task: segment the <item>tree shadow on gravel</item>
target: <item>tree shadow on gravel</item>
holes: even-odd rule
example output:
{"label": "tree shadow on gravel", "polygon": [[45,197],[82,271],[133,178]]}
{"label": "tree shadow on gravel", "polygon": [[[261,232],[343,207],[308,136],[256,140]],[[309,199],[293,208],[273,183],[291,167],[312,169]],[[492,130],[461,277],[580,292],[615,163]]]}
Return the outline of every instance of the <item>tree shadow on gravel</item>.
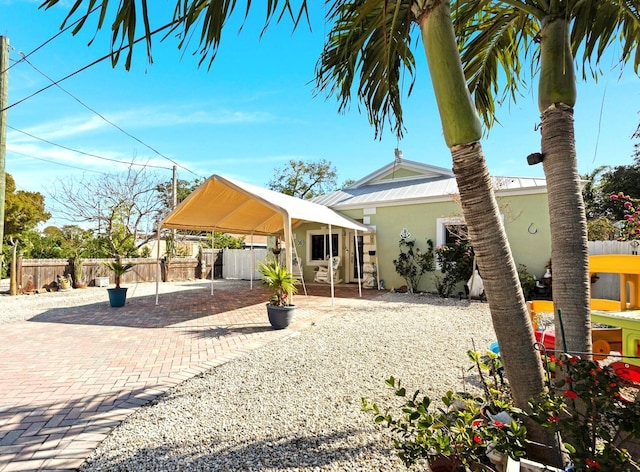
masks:
{"label": "tree shadow on gravel", "polygon": [[[244,442],[230,447],[202,438],[202,446],[195,451],[185,452],[185,446],[177,443],[161,445],[153,448],[143,448],[126,457],[96,457],[88,459],[79,471],[86,472],[97,470],[104,471],[143,470],[273,470],[306,469],[315,470],[338,463],[349,464],[363,464],[358,470],[376,470],[375,463],[368,467],[362,463],[362,456],[370,458],[375,456],[388,458],[396,453],[392,449],[383,447],[380,443],[370,440],[364,443],[350,443],[349,438],[357,437],[362,431],[352,429],[308,437],[301,437]],[[204,450],[211,453],[203,454]]]}

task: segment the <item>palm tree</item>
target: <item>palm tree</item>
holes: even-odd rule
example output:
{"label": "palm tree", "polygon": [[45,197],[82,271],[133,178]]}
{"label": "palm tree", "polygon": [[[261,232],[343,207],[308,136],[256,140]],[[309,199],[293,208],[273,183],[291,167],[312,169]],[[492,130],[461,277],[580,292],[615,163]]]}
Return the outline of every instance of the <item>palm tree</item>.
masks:
{"label": "palm tree", "polygon": [[448,2],[389,0],[341,0],[334,3],[328,14],[333,26],[317,68],[317,89],[337,95],[340,111],[348,107],[354,82],[359,100],[363,103],[378,136],[388,120],[399,136],[403,130],[400,82],[402,65],[413,77],[415,64],[410,45],[414,25],[418,28],[428,63],[446,143],[450,148],[463,211],[483,279],[496,333],[515,401],[520,407],[527,408],[527,400],[544,389],[539,357],[533,349],[534,337],[514,263],[500,216],[480,142],[482,128],[463,75]]}
{"label": "palm tree", "polygon": [[[400,98],[400,72],[403,67],[414,75],[414,61],[410,47],[412,27],[418,27],[431,73],[446,142],[450,148],[464,214],[482,275],[495,329],[501,348],[505,369],[510,380],[514,399],[518,407],[527,408],[527,400],[544,390],[544,378],[540,358],[533,349],[534,337],[517,273],[500,216],[480,142],[482,128],[466,84],[458,51],[448,2],[441,0],[335,0],[329,8],[328,19],[334,23],[317,70],[319,90],[329,90],[339,97],[341,110],[348,104],[355,75],[360,73],[360,86],[358,93],[378,134],[387,119],[393,120],[396,133],[401,137],[403,128]],[[201,21],[200,50],[203,62],[210,54],[212,60],[218,47],[223,26],[234,10],[236,2],[177,0],[172,27],[186,42],[197,22]],[[111,27],[115,62],[123,49],[135,43],[136,16],[134,0],[121,0]],[[266,24],[275,17],[290,16],[295,28],[307,12],[305,0],[300,0],[300,8],[295,10],[289,0],[271,0],[267,5]],[[149,58],[153,33],[149,27],[146,4],[143,0],[142,16]],[[97,28],[103,28],[108,0],[103,0]],[[87,9],[80,19],[85,21],[92,12],[95,0],[86,0]],[[67,18],[68,22],[85,1],[78,0]],[[247,16],[252,2],[247,0],[243,14]],[[546,435],[534,434],[533,440],[546,440]],[[59,0],[45,0],[44,6],[50,7]],[[131,48],[127,57],[127,68],[131,59]],[[86,24],[82,20],[76,30]]]}
{"label": "palm tree", "polygon": [[[538,104],[541,115],[541,148],[547,185],[552,245],[553,279],[553,299],[556,310],[562,312],[566,338],[557,337],[558,347],[571,351],[591,352],[587,234],[585,212],[576,158],[573,115],[576,96],[574,54],[583,47],[583,63],[593,65],[592,72],[596,75],[598,63],[607,46],[621,39],[622,48],[621,61],[627,62],[635,49],[634,62],[636,73],[640,62],[640,51],[637,47],[640,36],[640,1],[636,0],[477,0],[460,3],[454,15],[462,45],[462,59],[471,92],[475,95],[475,103],[489,125],[493,122],[495,94],[501,75],[506,77],[506,92],[516,99],[521,69],[521,58],[531,54],[539,64]],[[556,317],[556,333],[562,333],[559,325],[560,319]],[[583,77],[587,71],[583,65]]]}

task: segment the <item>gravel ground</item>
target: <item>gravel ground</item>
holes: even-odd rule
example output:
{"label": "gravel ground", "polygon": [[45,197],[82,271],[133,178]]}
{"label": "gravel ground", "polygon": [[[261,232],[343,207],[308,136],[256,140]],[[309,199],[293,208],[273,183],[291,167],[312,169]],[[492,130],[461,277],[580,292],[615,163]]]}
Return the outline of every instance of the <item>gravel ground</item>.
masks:
{"label": "gravel ground", "polygon": [[363,306],[339,309],[335,316],[287,339],[267,346],[185,382],[132,415],[109,436],[84,464],[82,471],[391,471],[406,469],[395,455],[388,433],[373,423],[371,414],[360,412],[362,397],[374,399],[382,405],[399,405],[383,383],[391,375],[402,380],[410,392],[417,388],[434,398],[440,398],[448,389],[463,389],[462,375],[470,365],[465,352],[472,347],[472,338],[479,349],[485,349],[494,339],[487,305],[415,295],[388,294]]}

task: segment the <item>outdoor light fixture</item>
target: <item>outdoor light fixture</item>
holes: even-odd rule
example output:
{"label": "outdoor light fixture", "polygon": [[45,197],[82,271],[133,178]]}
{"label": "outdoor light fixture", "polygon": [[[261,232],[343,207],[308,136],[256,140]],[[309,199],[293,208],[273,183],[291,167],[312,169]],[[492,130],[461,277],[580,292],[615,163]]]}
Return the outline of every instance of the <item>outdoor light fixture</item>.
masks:
{"label": "outdoor light fixture", "polygon": [[403,153],[400,149],[396,148],[395,148],[394,152],[396,160],[401,160],[403,157]]}
{"label": "outdoor light fixture", "polygon": [[527,161],[529,165],[535,165],[541,163],[544,159],[544,155],[540,153],[532,153],[527,156]]}

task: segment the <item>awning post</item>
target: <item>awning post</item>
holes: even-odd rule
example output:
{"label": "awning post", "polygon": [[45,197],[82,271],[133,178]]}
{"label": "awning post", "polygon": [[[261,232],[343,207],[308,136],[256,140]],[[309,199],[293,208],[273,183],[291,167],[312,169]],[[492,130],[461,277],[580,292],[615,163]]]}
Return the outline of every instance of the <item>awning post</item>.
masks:
{"label": "awning post", "polygon": [[328,266],[330,279],[331,291],[331,306],[334,307],[335,303],[334,277],[333,274],[333,257],[332,234],[332,226],[333,225],[329,224],[329,255]]}
{"label": "awning post", "polygon": [[155,305],[157,306],[159,303],[159,280],[161,271],[160,266],[160,232],[162,228],[158,227],[157,234],[157,249],[156,272],[156,294]]}
{"label": "awning post", "polygon": [[251,253],[250,254],[251,258],[250,275],[250,288],[252,291],[253,287],[253,280],[255,269],[255,260],[254,247],[253,232],[250,236],[251,250],[250,248]]}
{"label": "awning post", "polygon": [[357,229],[354,230],[355,234],[355,257],[357,269],[358,286],[359,290],[359,296],[362,297],[362,278],[360,262],[359,253],[358,237],[358,233]]}

